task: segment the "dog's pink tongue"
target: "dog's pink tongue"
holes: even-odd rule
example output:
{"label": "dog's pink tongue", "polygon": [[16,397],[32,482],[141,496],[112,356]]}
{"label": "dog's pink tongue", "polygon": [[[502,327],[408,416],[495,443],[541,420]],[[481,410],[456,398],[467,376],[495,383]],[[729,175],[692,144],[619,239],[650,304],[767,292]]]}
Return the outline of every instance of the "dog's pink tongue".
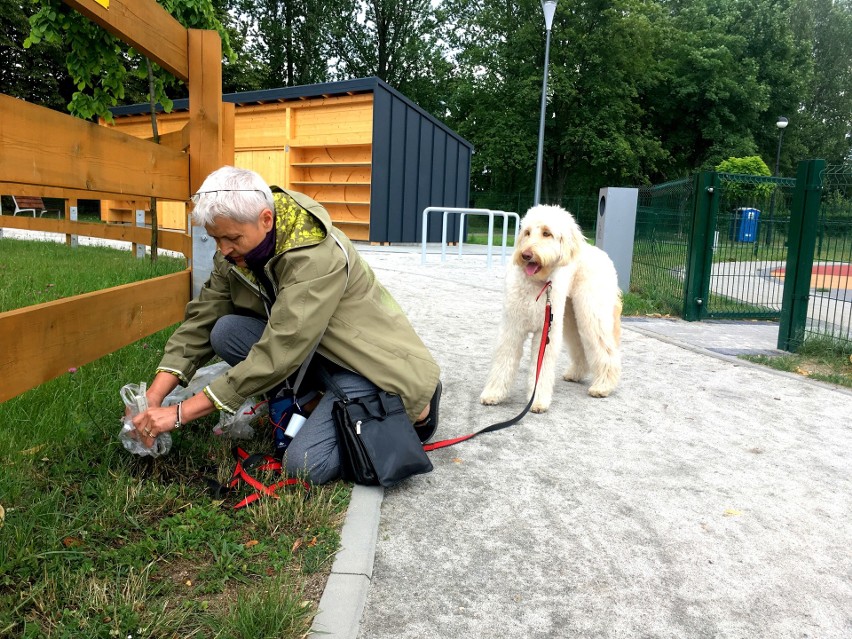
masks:
{"label": "dog's pink tongue", "polygon": [[526,264],[525,269],[525,273],[529,276],[533,276],[539,271],[541,267],[536,263],[532,262]]}

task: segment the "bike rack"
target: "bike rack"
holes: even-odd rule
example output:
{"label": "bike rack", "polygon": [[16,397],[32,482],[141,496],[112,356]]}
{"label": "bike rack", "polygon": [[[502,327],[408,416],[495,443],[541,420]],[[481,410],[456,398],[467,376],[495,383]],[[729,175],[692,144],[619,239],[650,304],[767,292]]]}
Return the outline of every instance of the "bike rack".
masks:
{"label": "bike rack", "polygon": [[500,216],[503,220],[503,225],[501,259],[501,264],[505,264],[508,228],[508,221],[511,216],[515,221],[515,239],[517,239],[519,227],[519,217],[517,213],[511,212],[483,209],[448,207],[428,207],[423,210],[422,228],[421,262],[424,266],[427,262],[426,253],[428,218],[429,214],[435,212],[443,212],[442,221],[441,262],[446,262],[447,230],[448,215],[452,213],[460,214],[458,255],[463,256],[463,232],[466,215],[487,215],[489,219],[488,228],[487,257],[487,268],[491,267],[492,259],[494,216]]}

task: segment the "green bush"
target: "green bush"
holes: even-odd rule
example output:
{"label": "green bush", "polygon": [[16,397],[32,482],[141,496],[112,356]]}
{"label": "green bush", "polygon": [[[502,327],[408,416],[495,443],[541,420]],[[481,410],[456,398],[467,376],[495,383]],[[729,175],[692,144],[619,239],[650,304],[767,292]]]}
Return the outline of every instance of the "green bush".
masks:
{"label": "green bush", "polygon": [[[772,175],[770,170],[764,161],[758,156],[731,157],[714,167],[717,172],[738,175],[750,175],[768,177]],[[739,199],[752,197],[763,198],[768,197],[777,186],[768,182],[752,183],[747,181],[726,179],[723,176],[722,180],[727,196],[731,199]]]}

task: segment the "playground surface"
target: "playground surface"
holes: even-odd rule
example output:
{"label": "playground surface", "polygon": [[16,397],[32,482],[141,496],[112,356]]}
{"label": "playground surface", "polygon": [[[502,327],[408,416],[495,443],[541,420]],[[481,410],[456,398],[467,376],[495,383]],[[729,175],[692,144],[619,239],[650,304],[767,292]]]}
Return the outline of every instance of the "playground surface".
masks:
{"label": "playground surface", "polygon": [[[777,328],[768,323],[702,322],[644,318],[623,323],[624,374],[620,387],[607,399],[589,398],[585,385],[560,382],[549,412],[525,417],[517,426],[431,453],[435,470],[390,489],[356,487],[338,556],[314,625],[315,636],[369,639],[613,637],[852,637],[852,465],[848,453],[852,444],[852,392],[737,360],[735,352],[773,351]],[[439,439],[462,435],[518,413],[526,402],[520,380],[506,405],[486,408],[478,403],[501,313],[503,267],[484,268],[484,257],[467,256],[442,263],[432,254],[424,267],[417,254],[366,249],[362,252],[405,310],[442,367],[443,393]]]}

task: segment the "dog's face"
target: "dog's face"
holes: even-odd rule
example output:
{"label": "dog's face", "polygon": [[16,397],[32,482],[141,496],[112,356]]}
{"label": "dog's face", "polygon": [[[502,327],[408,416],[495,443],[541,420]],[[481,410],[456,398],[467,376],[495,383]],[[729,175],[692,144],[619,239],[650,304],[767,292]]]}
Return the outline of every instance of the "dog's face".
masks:
{"label": "dog's face", "polygon": [[523,270],[526,276],[541,281],[548,279],[555,268],[569,264],[579,250],[580,244],[584,239],[578,226],[569,212],[558,206],[539,205],[530,209],[525,216],[521,224],[519,236],[513,255],[514,264]]}

